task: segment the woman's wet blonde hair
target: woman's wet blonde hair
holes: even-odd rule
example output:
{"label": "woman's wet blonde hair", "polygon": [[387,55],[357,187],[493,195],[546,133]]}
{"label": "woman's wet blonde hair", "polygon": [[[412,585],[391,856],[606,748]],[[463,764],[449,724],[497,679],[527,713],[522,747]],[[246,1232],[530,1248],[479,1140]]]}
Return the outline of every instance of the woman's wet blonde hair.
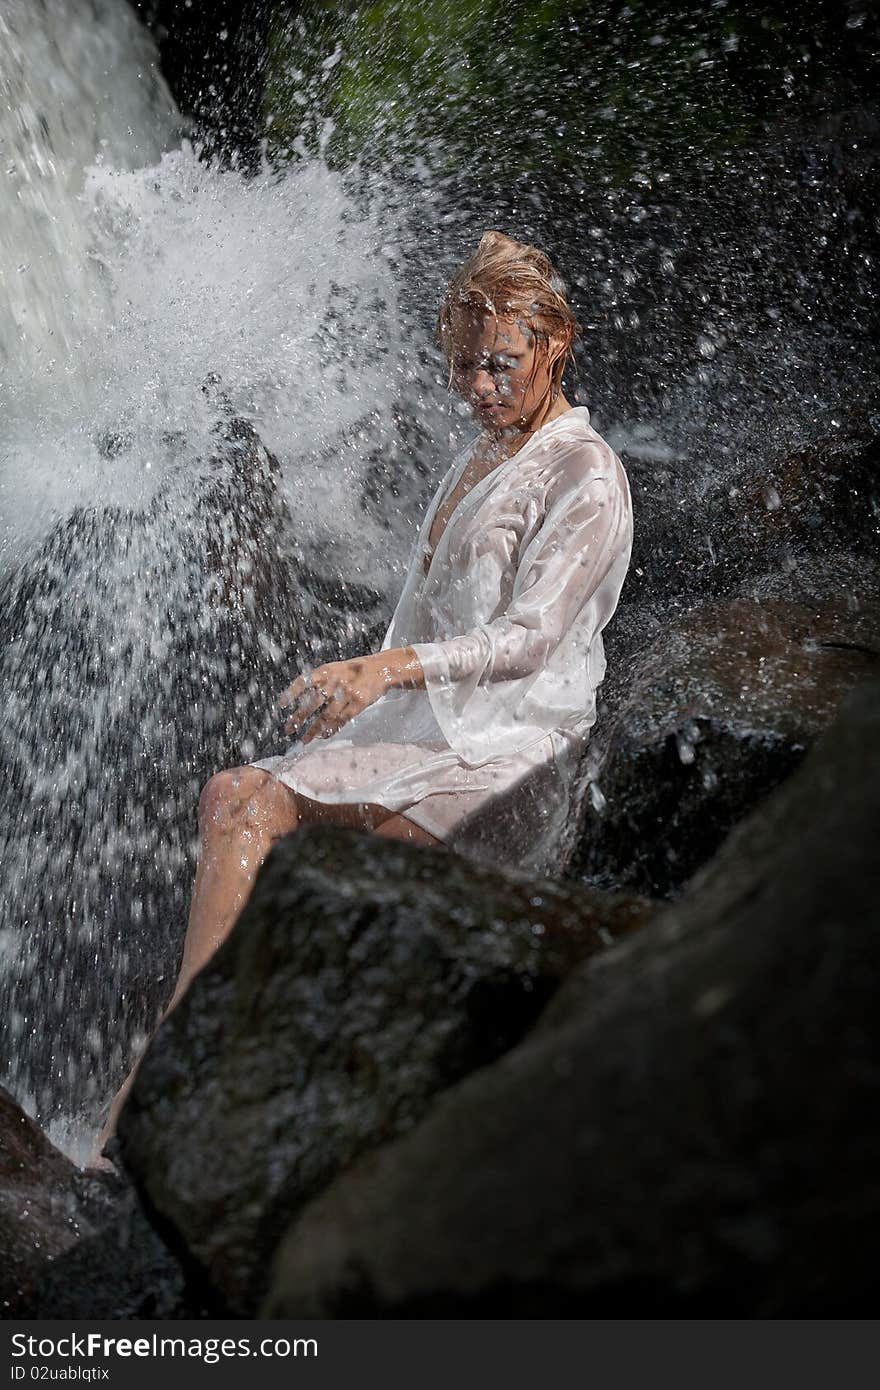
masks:
{"label": "woman's wet blonde hair", "polygon": [[[550,337],[566,336],[566,347],[553,362],[550,371],[550,392],[553,397],[558,395],[566,362],[570,358],[573,363],[572,342],[581,330],[567,299],[565,285],[545,253],[496,230],[488,230],[483,235],[475,252],[452,278],[441,303],[436,333],[450,366],[449,385],[452,381],[453,316],[458,312],[469,310],[499,318],[513,318],[549,350]],[[537,352],[533,372],[539,364]]]}

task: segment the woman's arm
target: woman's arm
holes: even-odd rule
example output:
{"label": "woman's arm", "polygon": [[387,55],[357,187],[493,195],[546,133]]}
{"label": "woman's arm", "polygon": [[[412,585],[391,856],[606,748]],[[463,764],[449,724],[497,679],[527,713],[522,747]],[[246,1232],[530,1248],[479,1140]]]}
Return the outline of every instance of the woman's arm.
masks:
{"label": "woman's arm", "polygon": [[403,688],[425,688],[425,678],[421,663],[413,647],[408,647],[392,649],[379,655],[393,658],[389,671],[391,678],[391,686]]}
{"label": "woman's arm", "polygon": [[521,558],[507,611],[461,635],[444,640],[392,648],[344,662],[329,663],[295,680],[282,697],[281,704],[294,707],[284,728],[292,735],[315,716],[303,741],[333,733],[392,688],[427,688],[437,714],[436,700],[453,704],[452,716],[478,684],[524,678],[544,666],[603,579],[630,534],[625,484],[618,475],[619,466],[610,449],[579,445],[559,452],[543,523]]}
{"label": "woman's arm", "polygon": [[[341,662],[327,663],[297,677],[278,699],[279,707],[292,710],[284,726],[285,732],[294,736],[308,720],[312,720],[303,742],[319,736],[327,737],[389,690],[396,688],[425,688],[425,679],[419,659],[412,647],[384,647],[380,652]],[[438,486],[426,512],[410,564],[421,565],[430,524],[441,502],[445,498],[450,481],[455,478],[471,449],[470,444],[457,455]]]}
{"label": "woman's arm", "polygon": [[448,745],[467,766],[479,767],[489,759],[523,750],[560,728],[585,724],[595,717],[595,690],[604,673],[604,651],[598,637],[614,611],[628,563],[632,536],[629,490],[623,470],[612,453],[590,449],[593,459],[585,458],[582,445],[579,471],[572,462],[567,486],[558,486],[556,473],[547,492],[543,521],[520,555],[509,602],[462,635],[434,642],[411,644],[423,667],[427,695],[435,719]]}
{"label": "woman's arm", "polygon": [[464,634],[441,641],[413,644],[429,690],[436,684],[445,686],[522,679],[543,668],[604,578],[630,533],[626,495],[616,472],[616,461],[609,451],[600,473],[586,467],[583,448],[562,463],[553,482],[544,521],[521,558],[510,602],[504,612]]}

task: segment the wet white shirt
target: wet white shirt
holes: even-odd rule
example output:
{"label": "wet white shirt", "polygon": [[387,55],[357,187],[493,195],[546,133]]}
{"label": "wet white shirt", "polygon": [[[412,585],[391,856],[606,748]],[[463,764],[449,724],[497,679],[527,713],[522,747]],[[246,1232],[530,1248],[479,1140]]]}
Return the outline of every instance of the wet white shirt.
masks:
{"label": "wet white shirt", "polygon": [[283,755],[255,763],[305,795],[324,802],[373,803],[404,814],[442,840],[488,857],[540,870],[552,865],[552,849],[570,812],[570,796],[577,765],[596,714],[596,690],[606,671],[601,632],[616,608],[633,545],[629,483],[618,457],[592,428],[587,409],[578,406],[545,425],[463,496],[444,527],[426,577],[424,567],[432,523],[443,500],[453,493],[473,453],[472,444],[454,461],[431,501],[412,554],[404,587],[381,648],[414,647],[425,674],[425,690],[391,690],[328,739],[296,744]]}

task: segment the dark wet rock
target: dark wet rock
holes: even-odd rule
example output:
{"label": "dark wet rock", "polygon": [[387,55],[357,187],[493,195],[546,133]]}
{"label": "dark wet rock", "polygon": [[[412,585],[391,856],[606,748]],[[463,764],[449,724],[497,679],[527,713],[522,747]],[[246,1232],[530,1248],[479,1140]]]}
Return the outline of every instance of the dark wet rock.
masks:
{"label": "dark wet rock", "polygon": [[657,896],[673,894],[713,854],[732,827],[793,771],[854,684],[880,669],[880,598],[862,605],[845,599],[809,605],[773,600],[702,604],[674,625],[634,661],[624,699],[600,727],[590,753],[594,791],[584,804],[583,821],[569,871],[593,882]]}
{"label": "dark wet rock", "polygon": [[141,1213],[132,1185],[118,1176],[78,1170],[50,1141],[7,1092],[0,1088],[0,1308],[5,1318],[111,1318],[196,1316],[199,1304],[187,1294],[184,1273]]}
{"label": "dark wet rock", "polygon": [[777,461],[769,460],[759,471],[752,467],[730,501],[740,510],[755,548],[765,557],[778,556],[784,567],[803,554],[844,550],[876,557],[880,541],[880,436],[866,427],[861,434],[822,439]]}
{"label": "dark wet rock", "polygon": [[880,686],[867,683],[793,776],[737,830],[684,896],[637,936],[575,971],[521,1046],[443,1095],[413,1132],[361,1159],[301,1214],[282,1244],[262,1316],[608,1317],[657,1316],[869,1316],[873,1313],[876,1251],[880,1225],[880,1039],[878,1033],[880,859],[876,852],[880,818]]}
{"label": "dark wet rock", "polygon": [[[391,429],[382,430],[376,443],[369,451],[361,492],[363,507],[381,523],[388,524],[389,510],[403,498],[412,498],[414,478],[418,480],[425,508],[430,500],[437,478],[448,466],[448,458],[438,450],[437,429],[429,427],[437,421],[425,422],[423,403],[421,410],[415,411],[395,402],[390,411]],[[422,359],[421,366],[426,371],[428,363]]]}
{"label": "dark wet rock", "polygon": [[359,1153],[415,1124],[438,1091],[496,1057],[523,1037],[571,965],[645,920],[650,905],[558,883],[489,872],[452,854],[331,827],[312,826],[282,840],[272,853],[229,940],[204,970],[150,1045],[119,1127],[121,1155],[151,1210],[210,1277],[220,1304],[238,1315],[252,1315],[263,1292],[268,1262],[285,1222]]}
{"label": "dark wet rock", "polygon": [[105,1208],[99,1227],[91,1234],[86,1227],[78,1241],[63,1252],[47,1267],[34,1295],[34,1316],[57,1319],[190,1319],[210,1316],[208,1294],[202,1287],[199,1270],[177,1261],[144,1213],[133,1185],[128,1180],[109,1178],[113,1192],[101,1197]]}
{"label": "dark wet rock", "polygon": [[865,587],[876,591],[876,558],[880,549],[880,437],[864,422],[839,437],[820,439],[793,453],[744,459],[740,467],[727,466],[695,499],[692,484],[684,486],[677,465],[626,458],[636,518],[632,565],[623,594],[623,609],[683,603],[729,596],[752,596],[754,586],[773,573],[786,577],[788,597],[798,598],[800,587],[799,570],[818,557],[835,555],[865,557]]}
{"label": "dark wet rock", "polygon": [[[376,624],[377,595],[342,585],[332,594],[285,547],[290,522],[278,484],[278,465],[247,422],[230,414],[216,381],[205,390],[217,418],[210,457],[173,466],[184,445],[170,438],[166,478],[149,507],[81,509],[56,526],[39,550],[0,583],[0,678],[5,706],[0,717],[0,753],[4,768],[0,845],[5,885],[0,922],[12,960],[0,979],[0,1074],[15,1093],[35,1095],[43,1123],[57,1110],[99,1120],[100,1108],[124,1075],[138,1034],[149,1031],[171,991],[184,934],[200,786],[212,772],[285,747],[274,700],[295,671],[335,644],[340,649]],[[79,1062],[73,1095],[68,1078],[71,1057]]]}
{"label": "dark wet rock", "polygon": [[78,1219],[81,1203],[75,1190],[76,1169],[50,1142],[7,1092],[0,1087],[0,1271],[0,1303],[5,1317],[18,1317],[33,1311],[35,1289],[47,1264],[75,1242],[79,1234]]}
{"label": "dark wet rock", "polygon": [[664,896],[672,894],[712,855],[732,826],[792,771],[851,685],[874,668],[880,647],[880,507],[877,437],[869,421],[854,419],[840,437],[822,439],[795,453],[744,458],[740,467],[723,469],[695,502],[692,484],[683,484],[675,465],[628,459],[636,521],[633,559],[617,612],[606,632],[607,676],[600,690],[598,717],[581,773],[593,791],[582,799],[581,826],[571,825],[560,862],[570,872],[598,885]]}

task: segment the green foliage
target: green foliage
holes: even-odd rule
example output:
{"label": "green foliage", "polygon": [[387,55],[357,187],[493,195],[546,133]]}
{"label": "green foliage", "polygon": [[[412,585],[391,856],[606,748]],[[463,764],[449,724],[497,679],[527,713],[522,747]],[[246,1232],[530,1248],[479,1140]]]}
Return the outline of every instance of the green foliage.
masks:
{"label": "green foliage", "polygon": [[377,0],[348,7],[337,0],[301,5],[275,0],[266,97],[274,153],[320,147],[331,159],[394,162],[420,157],[445,171],[509,177],[549,164],[619,183],[679,158],[722,154],[751,135],[765,114],[815,86],[813,59],[819,51],[827,64],[829,31],[844,22],[818,0],[796,19],[745,3],[659,4],[600,0],[580,5],[551,0],[525,5],[503,0]]}

